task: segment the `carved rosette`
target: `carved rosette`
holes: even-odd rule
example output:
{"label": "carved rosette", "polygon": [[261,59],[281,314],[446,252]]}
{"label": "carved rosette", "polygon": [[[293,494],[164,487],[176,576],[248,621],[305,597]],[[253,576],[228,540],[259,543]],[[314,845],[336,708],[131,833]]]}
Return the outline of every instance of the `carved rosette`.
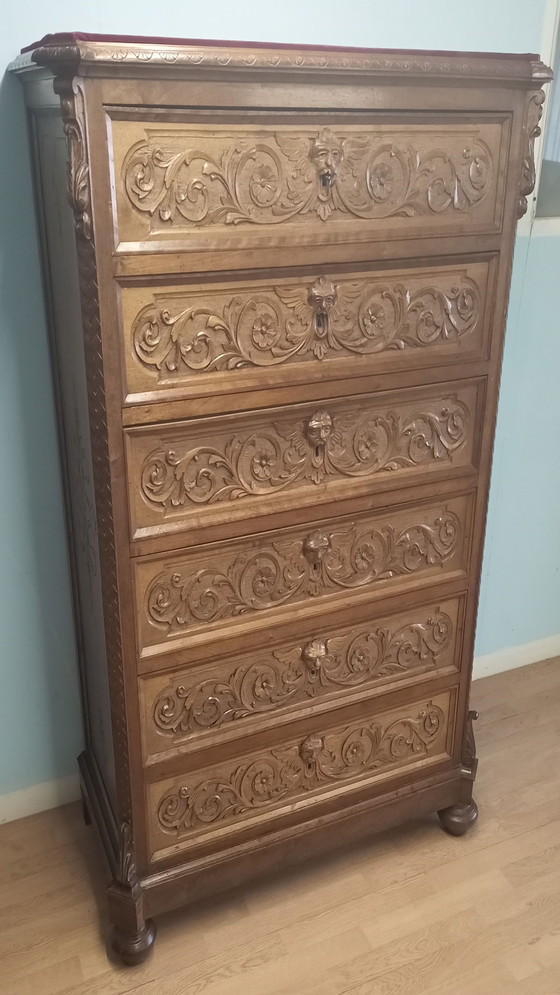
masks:
{"label": "carved rosette", "polygon": [[252,757],[236,766],[221,770],[213,777],[198,781],[194,778],[189,782],[167,792],[157,806],[158,827],[165,832],[179,838],[209,826],[235,821],[245,815],[345,780],[355,780],[365,775],[391,768],[429,755],[432,747],[438,740],[445,724],[445,714],[439,706],[429,702],[415,715],[393,719],[354,724],[324,735],[313,735],[283,748]]}
{"label": "carved rosette", "polygon": [[263,654],[260,660],[236,667],[229,676],[185,684],[171,684],[162,690],[153,703],[152,718],[158,733],[177,740],[233,722],[325,696],[341,689],[349,690],[390,677],[437,667],[438,659],[450,645],[454,635],[452,619],[438,608],[425,619],[399,626],[361,627],[342,636],[325,639],[316,638],[294,649]]}
{"label": "carved rosette", "polygon": [[328,411],[318,410],[302,423],[276,425],[267,430],[237,434],[224,446],[198,445],[187,447],[176,441],[172,448],[155,450],[147,456],[141,468],[139,485],[142,498],[152,507],[165,513],[190,505],[204,505],[275,493],[297,484],[321,484],[326,479],[357,478],[450,460],[464,446],[468,436],[471,416],[465,405],[454,397],[443,399],[437,407],[425,409],[404,417],[395,412],[367,411],[331,416]]}
{"label": "carved rosette", "polygon": [[325,223],[331,217],[368,220],[470,211],[483,200],[492,186],[494,170],[491,151],[482,139],[465,136],[465,145],[434,146],[424,151],[403,142],[401,135],[381,137],[368,131],[336,134],[326,127],[319,132],[297,133],[258,131],[241,137],[224,132],[209,143],[207,134],[191,131],[173,140],[155,131],[132,147],[122,165],[122,187],[132,209],[148,218],[152,231],[174,226],[196,228],[212,226],[274,225],[313,213]]}
{"label": "carved rosette", "polygon": [[539,123],[542,116],[545,97],[543,89],[528,94],[527,100],[523,138],[523,154],[521,171],[520,192],[517,218],[523,217],[527,211],[528,203],[527,199],[534,189],[536,178],[534,151],[535,140],[541,133]]}
{"label": "carved rosette", "polygon": [[429,521],[398,529],[388,524],[378,527],[362,528],[356,526],[327,533],[313,532],[302,540],[277,542],[265,545],[255,552],[245,552],[229,557],[220,554],[220,566],[210,561],[206,567],[189,574],[178,569],[167,570],[157,576],[148,588],[145,608],[148,621],[170,636],[194,626],[257,611],[267,610],[289,602],[367,586],[384,579],[415,573],[443,564],[458,549],[462,532],[459,519],[453,512],[444,509]]}
{"label": "carved rosette", "polygon": [[236,368],[271,367],[297,359],[316,360],[332,359],[341,354],[349,356],[369,356],[388,350],[430,347],[467,336],[475,330],[481,317],[481,293],[475,282],[464,275],[446,290],[432,285],[413,290],[401,284],[384,284],[361,281],[340,281],[336,284],[322,276],[309,286],[278,287],[255,294],[237,294],[218,309],[195,305],[173,309],[154,301],[137,315],[132,327],[132,347],[136,361],[157,374],[160,381],[173,380],[186,374],[208,373]]}

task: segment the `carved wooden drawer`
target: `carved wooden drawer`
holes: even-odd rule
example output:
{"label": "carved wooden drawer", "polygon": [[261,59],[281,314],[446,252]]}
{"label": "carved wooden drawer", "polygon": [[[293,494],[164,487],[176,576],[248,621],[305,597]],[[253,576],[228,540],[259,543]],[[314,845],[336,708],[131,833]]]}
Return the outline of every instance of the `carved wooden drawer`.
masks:
{"label": "carved wooden drawer", "polygon": [[374,372],[395,372],[441,364],[486,358],[496,258],[480,256],[448,264],[434,263],[415,268],[403,266],[383,270],[370,264],[342,272],[333,267],[309,276],[247,278],[240,276],[236,281],[190,284],[183,278],[180,286],[121,286],[121,318],[123,327],[125,391],[128,403],[309,381],[321,378],[352,377]]}
{"label": "carved wooden drawer", "polygon": [[132,535],[139,538],[261,515],[355,496],[409,481],[417,482],[475,467],[478,461],[477,442],[480,435],[485,381],[481,380],[327,401],[320,405],[294,405],[237,415],[201,419],[127,431],[128,480]]}
{"label": "carved wooden drawer", "polygon": [[310,817],[312,808],[338,801],[354,792],[375,791],[388,780],[424,767],[433,766],[450,758],[455,692],[450,690],[428,699],[421,698],[389,711],[359,715],[354,720],[328,727],[321,731],[289,739],[276,748],[260,750],[221,764],[174,778],[152,783],[147,788],[147,816],[152,859],[164,858],[184,846],[190,849],[222,839],[225,830],[235,831],[236,826],[245,834],[266,832],[266,823],[273,818],[275,830],[286,816],[293,820]]}
{"label": "carved wooden drawer", "polygon": [[237,738],[349,702],[386,692],[396,686],[409,685],[459,670],[460,636],[463,620],[463,598],[459,597],[439,602],[432,601],[391,615],[368,614],[366,621],[334,629],[328,618],[318,620],[315,637],[285,640],[276,646],[265,646],[257,651],[220,659],[166,673],[146,676],[139,681],[144,759],[149,762],[204,748],[209,744]]}
{"label": "carved wooden drawer", "polygon": [[144,657],[172,651],[186,638],[190,646],[206,643],[233,629],[255,631],[285,617],[298,605],[298,617],[323,611],[327,604],[370,602],[371,598],[413,589],[434,579],[466,577],[472,506],[471,494],[418,504],[388,512],[367,512],[209,545],[194,547],[191,551],[137,559],[134,564],[140,650]]}
{"label": "carved wooden drawer", "polygon": [[114,156],[115,224],[118,242],[123,249],[165,247],[174,241],[186,249],[284,245],[295,238],[300,244],[420,235],[498,232],[501,227],[509,137],[508,115],[455,115],[453,120],[423,119],[368,115],[362,116],[303,114],[287,125],[284,114],[268,111],[265,123],[251,124],[226,113],[224,123],[213,122],[211,128],[193,115],[186,122],[112,119],[109,136]]}

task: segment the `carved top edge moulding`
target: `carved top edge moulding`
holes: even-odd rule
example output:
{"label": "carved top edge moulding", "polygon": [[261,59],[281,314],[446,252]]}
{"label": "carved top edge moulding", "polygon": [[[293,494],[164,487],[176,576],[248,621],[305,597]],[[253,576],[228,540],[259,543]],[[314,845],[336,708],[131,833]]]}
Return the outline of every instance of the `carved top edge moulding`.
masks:
{"label": "carved top edge moulding", "polygon": [[315,73],[355,73],[379,76],[396,73],[410,77],[457,77],[475,80],[497,78],[504,82],[510,80],[519,85],[541,83],[552,78],[552,72],[533,54],[512,54],[354,48],[227,41],[208,41],[180,39],[59,33],[48,35],[27,48],[10,68],[22,70],[44,65],[56,74],[77,73],[81,74],[114,72],[116,66],[121,65],[129,72],[132,66],[140,75],[149,65],[193,67],[214,70],[264,70]]}

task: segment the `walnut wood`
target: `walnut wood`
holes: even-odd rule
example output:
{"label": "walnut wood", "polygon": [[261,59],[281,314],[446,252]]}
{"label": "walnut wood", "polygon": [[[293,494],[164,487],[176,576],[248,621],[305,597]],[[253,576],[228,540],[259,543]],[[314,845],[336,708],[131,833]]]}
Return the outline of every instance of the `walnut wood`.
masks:
{"label": "walnut wood", "polygon": [[[13,920],[2,941],[2,995],[20,995],[24,992],[88,994],[125,991],[135,995],[220,991],[220,995],[254,995],[287,990],[308,995],[346,995],[350,992],[437,995],[557,995],[560,940],[555,924],[560,920],[560,727],[560,658],[556,658],[474,682],[471,699],[482,714],[476,727],[485,769],[476,793],[483,815],[474,832],[460,841],[437,830],[433,808],[454,802],[424,792],[415,798],[415,818],[359,843],[345,827],[343,849],[318,860],[296,836],[293,855],[303,858],[296,869],[279,862],[277,873],[254,881],[233,882],[232,863],[184,882],[184,895],[176,882],[154,882],[154,901],[145,893],[145,913],[158,917],[157,899],[163,909],[165,899],[190,900],[198,904],[160,919],[161,944],[148,964],[123,973],[107,963],[98,916],[105,920],[105,890],[108,874],[96,837],[83,825],[79,802],[0,826],[0,852],[4,859],[2,890]],[[202,881],[206,890],[234,884],[234,891],[197,903]],[[363,833],[373,818],[388,825],[388,805],[377,813],[365,812]],[[262,849],[252,859],[262,861]]]}
{"label": "walnut wood", "polygon": [[127,931],[120,927],[114,926],[111,937],[111,949],[126,966],[137,966],[147,958],[153,946],[156,936],[156,926],[152,919],[147,921],[135,931]]}
{"label": "walnut wood", "polygon": [[[533,149],[549,71],[533,56],[322,49],[54,35],[18,60],[32,114],[46,288],[57,374],[87,745],[79,764],[86,806],[100,832],[114,877],[108,895],[115,953],[127,963],[138,963],[154,943],[151,916],[415,815],[437,810],[445,829],[458,836],[477,819],[472,792],[477,763],[468,696],[499,376],[516,219],[524,213],[534,182]],[[69,150],[68,193],[73,215],[60,203],[64,176],[63,133]]]}
{"label": "walnut wood", "polygon": [[459,837],[464,835],[469,829],[473,827],[477,820],[479,815],[478,808],[473,798],[468,802],[455,804],[438,812],[439,817],[443,827],[449,834]]}

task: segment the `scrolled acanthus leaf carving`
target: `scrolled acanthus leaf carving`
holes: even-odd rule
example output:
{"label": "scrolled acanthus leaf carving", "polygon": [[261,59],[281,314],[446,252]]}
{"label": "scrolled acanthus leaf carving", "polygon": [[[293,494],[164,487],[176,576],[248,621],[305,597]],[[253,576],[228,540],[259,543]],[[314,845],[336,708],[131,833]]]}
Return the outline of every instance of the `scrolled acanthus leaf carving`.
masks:
{"label": "scrolled acanthus leaf carving", "polygon": [[229,770],[220,770],[217,776],[184,784],[167,792],[157,805],[157,821],[162,831],[179,837],[202,828],[236,820],[244,815],[344,780],[353,779],[429,755],[431,747],[437,742],[445,723],[444,711],[438,706],[429,701],[416,715],[399,717],[384,724],[380,721],[355,724],[324,735],[313,735],[284,748],[252,757]]}
{"label": "scrolled acanthus leaf carving", "polygon": [[[157,575],[147,590],[145,610],[149,623],[165,631],[167,637],[194,626],[257,611],[263,611],[305,598],[322,596],[334,591],[352,590],[400,575],[412,574],[444,563],[457,549],[461,534],[460,521],[454,512],[444,509],[428,522],[414,523],[405,528],[395,528],[389,524],[367,528],[356,526],[327,533],[318,533],[316,542],[313,533],[299,540],[263,544],[257,551],[239,553],[229,557],[220,556],[219,563],[209,559],[206,567],[191,572],[172,569]],[[315,545],[321,551],[314,555]]]}
{"label": "scrolled acanthus leaf carving", "polygon": [[478,762],[476,755],[476,746],[474,734],[473,724],[479,717],[478,710],[470,709],[467,715],[466,725],[462,758],[462,767],[463,771],[470,779],[475,780]]}
{"label": "scrolled acanthus leaf carving", "polygon": [[120,886],[133,888],[137,887],[138,879],[134,849],[132,829],[130,822],[125,821],[120,824],[119,831],[119,848],[115,880]]}
{"label": "scrolled acanthus leaf carving", "polygon": [[190,505],[204,505],[275,493],[298,484],[322,484],[325,479],[360,478],[450,460],[466,443],[472,416],[466,406],[454,397],[448,397],[436,407],[421,408],[415,413],[402,416],[397,411],[363,410],[332,416],[327,410],[318,409],[301,423],[274,425],[267,429],[237,433],[223,445],[183,445],[177,440],[171,448],[155,450],[146,456],[141,468],[139,486],[142,498],[149,505],[165,513]]}
{"label": "scrolled acanthus leaf carving", "polygon": [[536,180],[536,174],[534,154],[535,141],[541,134],[539,123],[542,116],[545,97],[545,91],[541,89],[528,95],[524,131],[524,143],[521,173],[520,191],[517,218],[521,218],[525,215],[528,205],[527,199],[534,189]]}
{"label": "scrolled acanthus leaf carving", "polygon": [[159,381],[175,380],[179,377],[239,368],[271,367],[297,360],[322,360],[342,354],[365,357],[387,350],[421,348],[456,340],[473,332],[482,316],[480,290],[474,281],[463,275],[449,288],[430,286],[412,289],[400,283],[388,284],[343,280],[335,283],[322,276],[309,286],[276,287],[258,294],[249,292],[225,299],[222,307],[193,306],[172,308],[155,302],[142,309],[133,322],[132,343],[135,357],[144,367],[157,373]]}
{"label": "scrolled acanthus leaf carving", "polygon": [[61,98],[61,106],[64,130],[68,144],[67,183],[68,199],[74,213],[76,232],[88,241],[93,241],[90,178],[87,141],[84,88],[82,81],[74,77],[70,82],[58,80],[56,86]]}
{"label": "scrolled acanthus leaf carving", "polygon": [[237,667],[225,678],[206,679],[188,685],[172,684],[163,689],[154,701],[152,715],[155,727],[161,735],[179,739],[230,723],[299,703],[320,698],[337,691],[348,690],[388,677],[436,667],[439,656],[450,646],[453,635],[453,624],[450,616],[438,608],[426,618],[398,626],[363,627],[325,640],[317,638],[301,646],[264,655],[260,659]]}
{"label": "scrolled acanthus leaf carving", "polygon": [[347,132],[338,135],[326,127],[317,133],[256,131],[240,137],[224,131],[209,143],[207,134],[186,131],[178,145],[156,131],[130,148],[122,167],[122,184],[129,202],[136,211],[148,216],[152,228],[175,226],[200,228],[215,225],[274,225],[314,214],[325,223],[332,216],[367,220],[469,211],[483,200],[491,186],[494,169],[490,150],[482,138],[464,138],[468,145],[443,148],[435,146],[421,153],[399,135],[380,137],[373,133]]}

